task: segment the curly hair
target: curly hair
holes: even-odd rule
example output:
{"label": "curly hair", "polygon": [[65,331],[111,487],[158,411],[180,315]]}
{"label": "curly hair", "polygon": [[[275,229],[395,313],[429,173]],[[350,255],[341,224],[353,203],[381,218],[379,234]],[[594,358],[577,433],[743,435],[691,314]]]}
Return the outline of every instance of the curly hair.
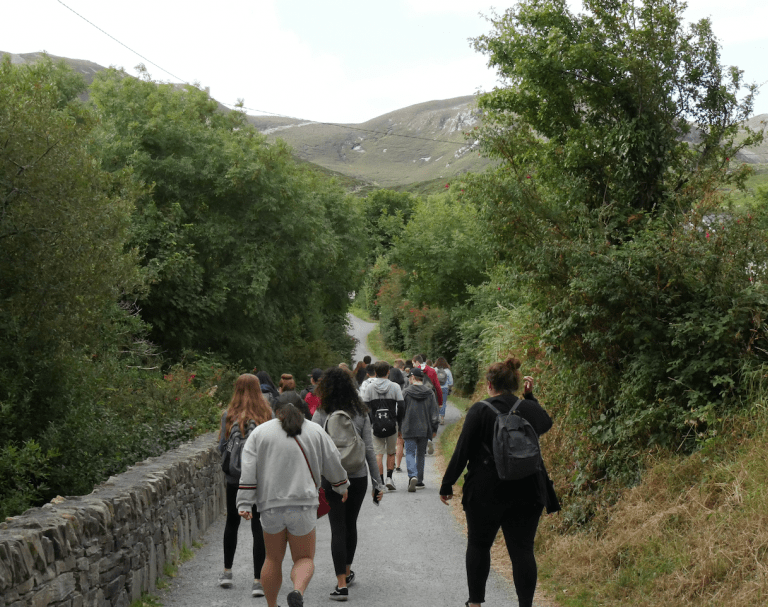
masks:
{"label": "curly hair", "polygon": [[337,367],[331,367],[325,371],[314,392],[321,400],[320,408],[329,414],[337,410],[343,410],[353,416],[357,414],[366,414],[369,410],[360,398],[355,382],[350,373]]}
{"label": "curly hair", "polygon": [[234,393],[227,409],[224,438],[228,439],[232,427],[236,422],[240,427],[241,433],[245,435],[247,422],[252,419],[258,425],[272,419],[272,412],[270,406],[262,394],[259,379],[254,375],[247,373],[239,376],[235,383]]}

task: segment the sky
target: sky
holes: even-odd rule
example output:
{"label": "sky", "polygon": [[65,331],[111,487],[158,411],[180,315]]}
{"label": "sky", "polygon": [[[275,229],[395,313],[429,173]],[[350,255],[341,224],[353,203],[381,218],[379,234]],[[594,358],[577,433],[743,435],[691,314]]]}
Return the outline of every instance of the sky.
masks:
{"label": "sky", "polygon": [[[154,80],[195,83],[210,88],[210,96],[227,105],[242,99],[249,114],[275,114],[322,122],[360,123],[395,110],[426,101],[451,98],[492,89],[498,81],[485,56],[473,50],[470,39],[492,31],[486,16],[503,11],[514,3],[488,0],[390,0],[381,3],[362,0],[229,0],[219,3],[171,0],[133,0],[123,3],[101,0],[3,0],[0,25],[0,51],[19,54],[42,51],[55,55],[122,67],[131,75],[136,65],[143,62]],[[710,16],[716,36],[722,41],[721,62],[744,69],[746,81],[761,84],[768,81],[768,4],[765,0],[689,0],[688,21]],[[768,84],[764,85],[755,103],[755,114],[768,114]],[[568,0],[573,10],[581,9],[579,0]]]}

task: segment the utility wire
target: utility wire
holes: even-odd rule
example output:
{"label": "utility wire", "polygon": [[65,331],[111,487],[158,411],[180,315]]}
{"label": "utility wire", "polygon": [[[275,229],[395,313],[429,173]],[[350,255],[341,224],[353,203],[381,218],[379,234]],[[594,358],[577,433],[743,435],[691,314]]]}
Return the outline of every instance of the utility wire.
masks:
{"label": "utility wire", "polygon": [[[248,107],[234,105],[222,102],[218,102],[227,107],[234,108],[239,108],[261,113],[294,120],[298,120],[315,124],[360,131],[385,136],[389,136],[414,139],[428,141],[448,143],[462,147],[468,145],[468,143],[416,136],[403,134],[388,133],[346,125],[302,119]],[[122,46],[175,79],[187,85],[192,86],[188,81],[175,75],[139,53],[116,38],[104,30],[70,7],[61,0],[56,0],[63,6],[92,26]]]}

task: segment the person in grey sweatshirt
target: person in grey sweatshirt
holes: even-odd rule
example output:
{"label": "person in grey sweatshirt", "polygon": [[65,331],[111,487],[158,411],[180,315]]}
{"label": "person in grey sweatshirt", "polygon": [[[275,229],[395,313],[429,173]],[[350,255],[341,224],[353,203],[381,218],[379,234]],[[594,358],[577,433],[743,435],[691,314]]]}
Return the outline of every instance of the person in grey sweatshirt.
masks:
{"label": "person in grey sweatshirt", "polygon": [[415,366],[411,371],[409,377],[410,384],[403,392],[404,410],[400,426],[400,433],[404,440],[407,471],[409,478],[408,492],[412,492],[424,488],[423,477],[427,444],[436,434],[439,424],[439,410],[436,398],[432,389],[423,384],[424,371]]}
{"label": "person in grey sweatshirt", "polygon": [[261,572],[261,581],[268,607],[276,607],[278,594],[282,581],[282,561],[288,544],[294,562],[291,574],[294,590],[287,595],[288,607],[302,607],[304,593],[313,575],[318,501],[318,486],[321,476],[328,479],[330,488],[346,502],[349,483],[346,472],[342,466],[339,453],[331,438],[317,424],[307,421],[301,411],[290,403],[278,403],[275,412],[277,418],[259,425],[248,437],[242,455],[242,471],[237,499],[239,515],[249,521],[252,517],[252,508],[255,504],[260,515],[264,536],[266,556]]}

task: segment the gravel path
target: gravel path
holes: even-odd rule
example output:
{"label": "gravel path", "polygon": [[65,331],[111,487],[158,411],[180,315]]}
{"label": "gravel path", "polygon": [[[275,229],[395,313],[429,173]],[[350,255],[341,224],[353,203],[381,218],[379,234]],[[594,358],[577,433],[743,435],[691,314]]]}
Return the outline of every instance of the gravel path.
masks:
{"label": "gravel path", "polygon": [[[407,473],[395,473],[394,477],[398,489],[385,495],[380,506],[374,506],[370,498],[365,500],[358,522],[358,547],[353,566],[357,580],[350,590],[349,602],[368,607],[383,607],[416,605],[428,607],[462,606],[467,598],[465,556],[466,539],[450,508],[439,502],[438,492],[441,476],[437,468],[437,454],[427,457],[425,476],[426,489],[411,493],[407,493]],[[159,601],[166,607],[216,606],[225,607],[266,605],[264,598],[251,598],[252,569],[250,528],[246,522],[240,525],[239,543],[233,569],[234,587],[222,590],[216,582],[223,565],[222,543],[224,523],[223,516],[207,532],[193,559],[181,565],[169,588],[158,592]],[[319,521],[317,529],[316,570],[305,596],[305,606],[333,605],[328,596],[336,584],[330,553],[330,529],[327,517]],[[486,605],[517,605],[514,587],[493,571],[487,583]],[[288,552],[283,565],[284,582],[279,597],[279,604],[286,607],[285,595],[292,589],[289,579],[291,560]],[[353,318],[356,334],[364,348],[364,330],[375,325]],[[446,418],[447,425],[439,427],[441,432],[460,417],[459,411],[449,403]]]}
{"label": "gravel path", "polygon": [[370,352],[367,346],[366,341],[368,334],[377,326],[376,323],[369,323],[351,314],[347,314],[351,325],[351,329],[350,333],[357,341],[357,345],[353,354],[352,369],[357,362],[361,360],[367,355],[371,356],[374,363],[376,359],[372,352]]}

